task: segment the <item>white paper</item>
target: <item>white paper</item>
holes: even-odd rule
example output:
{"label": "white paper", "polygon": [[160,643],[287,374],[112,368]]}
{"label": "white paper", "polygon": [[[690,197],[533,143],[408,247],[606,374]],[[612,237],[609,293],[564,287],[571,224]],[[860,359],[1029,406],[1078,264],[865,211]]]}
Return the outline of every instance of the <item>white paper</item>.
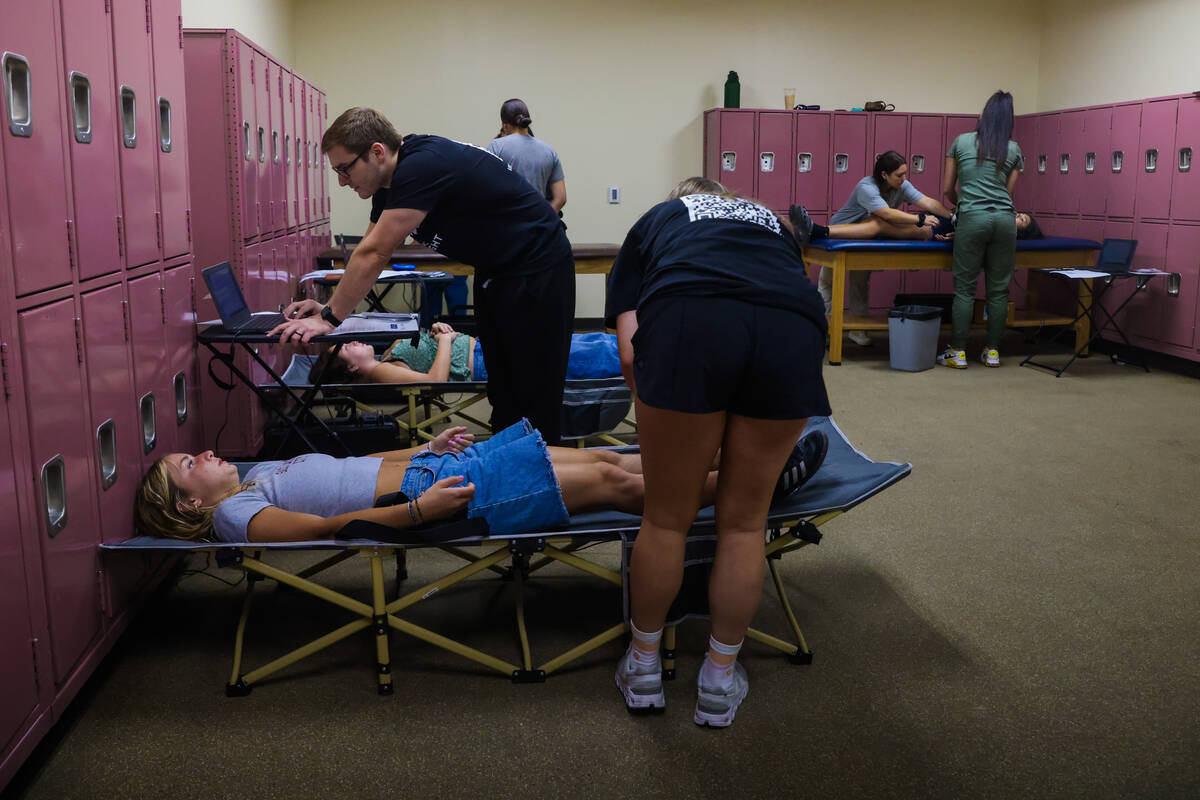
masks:
{"label": "white paper", "polygon": [[[378,281],[385,281],[390,279],[403,278],[418,280],[443,277],[446,273],[440,271],[418,272],[414,270],[398,270],[386,269],[381,271]],[[338,278],[344,274],[345,269],[330,269],[313,271],[302,276],[300,282],[319,279]]]}
{"label": "white paper", "polygon": [[1070,278],[1089,279],[1111,277],[1111,273],[1087,269],[1050,269],[1048,273],[1062,275]]}
{"label": "white paper", "polygon": [[351,315],[332,331],[330,335],[361,333],[394,332],[398,335],[411,333],[419,329],[418,315],[407,313],[393,313],[363,312]]}

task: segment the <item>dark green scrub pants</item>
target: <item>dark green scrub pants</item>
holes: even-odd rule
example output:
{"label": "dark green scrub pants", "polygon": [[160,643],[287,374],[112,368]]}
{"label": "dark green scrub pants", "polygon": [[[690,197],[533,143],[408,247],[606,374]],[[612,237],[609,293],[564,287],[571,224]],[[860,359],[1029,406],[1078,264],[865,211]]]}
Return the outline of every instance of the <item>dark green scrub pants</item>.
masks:
{"label": "dark green scrub pants", "polygon": [[983,271],[985,278],[987,310],[987,342],[989,348],[997,348],[1005,332],[1009,289],[1014,267],[1016,234],[1014,213],[1010,210],[997,211],[972,211],[959,214],[953,242],[953,269],[955,292],[952,314],[953,325],[950,345],[956,349],[965,349],[974,310],[974,300],[979,273]]}

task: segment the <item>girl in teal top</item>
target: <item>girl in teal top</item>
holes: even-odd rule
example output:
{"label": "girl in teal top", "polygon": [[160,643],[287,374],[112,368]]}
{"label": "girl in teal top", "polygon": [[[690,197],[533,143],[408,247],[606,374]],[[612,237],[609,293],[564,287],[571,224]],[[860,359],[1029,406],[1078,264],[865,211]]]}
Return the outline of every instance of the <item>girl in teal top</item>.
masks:
{"label": "girl in teal top", "polygon": [[1016,229],[1012,193],[1020,172],[1021,150],[1012,139],[1013,111],[1011,94],[999,90],[987,101],[976,130],[956,137],[947,154],[943,192],[949,202],[958,208],[953,250],[953,269],[955,288],[950,346],[938,358],[938,364],[961,369],[967,366],[965,349],[974,307],[974,296],[980,271],[985,275],[988,320],[987,344],[981,355],[981,362],[990,367],[999,367],[998,347],[1005,330],[1010,282],[1014,268]]}

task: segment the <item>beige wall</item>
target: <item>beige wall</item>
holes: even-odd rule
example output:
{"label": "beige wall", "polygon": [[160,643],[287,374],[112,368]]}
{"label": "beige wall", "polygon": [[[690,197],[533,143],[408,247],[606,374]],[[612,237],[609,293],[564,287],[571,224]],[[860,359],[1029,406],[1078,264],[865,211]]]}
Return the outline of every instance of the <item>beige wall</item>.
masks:
{"label": "beige wall", "polygon": [[182,14],[184,26],[190,28],[235,28],[285,64],[294,64],[295,46],[293,4],[292,0],[182,0]]}
{"label": "beige wall", "polygon": [[1200,27],[1200,4],[1194,0],[1144,0],[1136,3],[1125,0],[1056,0],[1045,9],[1041,44],[1037,110],[1049,110],[1183,93],[1200,89],[1200,49],[1195,38]]}

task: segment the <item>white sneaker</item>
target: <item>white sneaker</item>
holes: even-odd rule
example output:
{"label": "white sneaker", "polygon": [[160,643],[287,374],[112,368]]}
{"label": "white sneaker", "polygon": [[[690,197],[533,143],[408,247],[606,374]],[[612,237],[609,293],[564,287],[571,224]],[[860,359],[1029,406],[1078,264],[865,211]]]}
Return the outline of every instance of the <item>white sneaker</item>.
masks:
{"label": "white sneaker", "polygon": [[1000,367],[1000,360],[998,350],[994,348],[985,348],[981,354],[980,359],[983,364],[988,367]]}
{"label": "white sneaker", "polygon": [[846,334],[850,341],[861,346],[869,346],[872,344],[872,340],[868,333],[864,331],[851,330]]}
{"label": "white sneaker", "polygon": [[936,360],[938,364],[949,367],[959,369],[965,369],[968,365],[966,354],[964,350],[956,349],[948,346],[943,353],[937,356]]}
{"label": "white sneaker", "polygon": [[707,725],[711,727],[727,727],[732,724],[738,708],[748,693],[748,679],[745,671],[741,664],[735,661],[733,667],[732,683],[725,689],[706,686],[702,680],[698,681],[697,701],[694,714],[694,722],[698,725]]}
{"label": "white sneaker", "polygon": [[660,661],[650,668],[638,663],[634,656],[632,643],[618,665],[615,676],[616,685],[623,694],[628,712],[636,714],[661,713],[665,711],[665,699]]}

